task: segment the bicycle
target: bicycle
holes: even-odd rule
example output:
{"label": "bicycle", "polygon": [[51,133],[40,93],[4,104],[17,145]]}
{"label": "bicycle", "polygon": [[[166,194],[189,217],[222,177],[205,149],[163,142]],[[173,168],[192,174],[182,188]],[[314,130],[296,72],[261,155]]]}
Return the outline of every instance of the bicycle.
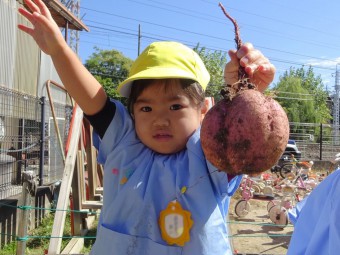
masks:
{"label": "bicycle", "polygon": [[270,220],[274,223],[281,226],[283,229],[288,223],[288,210],[294,207],[296,203],[300,201],[301,200],[298,193],[296,191],[296,186],[288,183],[283,185],[282,186],[282,194],[281,200],[277,201],[269,201],[267,205],[267,208]]}
{"label": "bicycle", "polygon": [[291,172],[287,173],[286,178],[277,183],[274,188],[282,192],[282,196],[280,200],[269,201],[267,205],[268,214],[272,222],[279,225],[283,228],[288,224],[288,210],[294,207],[296,203],[300,201],[312,191],[318,183],[313,179],[308,179],[308,172],[306,172],[306,168],[296,168],[296,175]]}
{"label": "bicycle", "polygon": [[311,169],[314,163],[312,162],[314,161],[301,161],[301,162],[294,160],[294,156],[292,156],[292,162],[290,163],[283,164],[281,168],[280,169],[280,174],[282,178],[295,178],[296,175],[298,175],[298,172],[303,172],[304,174],[308,175],[308,173]]}
{"label": "bicycle", "polygon": [[242,217],[246,216],[251,209],[251,207],[249,201],[253,196],[254,191],[252,188],[253,183],[254,185],[254,181],[249,177],[245,175],[242,180],[241,185],[240,183],[241,194],[242,198],[236,203],[235,208],[235,213],[238,217]]}
{"label": "bicycle", "polygon": [[270,173],[275,173],[278,178],[281,174],[280,173],[281,169],[284,165],[289,163],[290,161],[288,156],[287,155],[283,155],[275,165],[271,167],[270,171],[272,172]]}
{"label": "bicycle", "polygon": [[258,182],[255,178],[252,178],[247,175],[245,175],[242,180],[241,184],[240,185],[241,194],[242,198],[237,202],[234,209],[235,213],[238,217],[243,217],[247,215],[251,210],[251,206],[249,200],[251,199],[270,200],[274,199],[272,186],[267,185],[266,181],[259,180]]}

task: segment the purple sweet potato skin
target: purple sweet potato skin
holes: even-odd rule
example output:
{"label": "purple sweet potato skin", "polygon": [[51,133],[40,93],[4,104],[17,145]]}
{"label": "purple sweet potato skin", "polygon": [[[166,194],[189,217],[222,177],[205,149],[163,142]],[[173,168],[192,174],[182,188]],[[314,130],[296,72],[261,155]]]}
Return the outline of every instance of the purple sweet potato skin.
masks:
{"label": "purple sweet potato skin", "polygon": [[201,130],[201,142],[204,153],[208,161],[212,163],[216,168],[229,174],[257,174],[269,169],[277,162],[284,151],[288,141],[289,135],[289,122],[285,112],[278,102],[271,98],[267,97],[257,90],[250,89],[239,92],[232,101],[222,100],[209,110],[203,120]]}

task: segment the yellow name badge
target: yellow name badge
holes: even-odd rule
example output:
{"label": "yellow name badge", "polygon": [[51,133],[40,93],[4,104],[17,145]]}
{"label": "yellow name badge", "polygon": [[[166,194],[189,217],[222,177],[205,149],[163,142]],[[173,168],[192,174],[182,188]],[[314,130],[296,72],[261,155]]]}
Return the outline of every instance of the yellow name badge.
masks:
{"label": "yellow name badge", "polygon": [[190,234],[189,232],[193,224],[191,217],[191,213],[185,210],[181,207],[180,203],[175,200],[170,202],[165,210],[161,211],[160,214],[159,223],[163,240],[165,240],[169,245],[173,245],[184,246],[184,243],[190,241]]}

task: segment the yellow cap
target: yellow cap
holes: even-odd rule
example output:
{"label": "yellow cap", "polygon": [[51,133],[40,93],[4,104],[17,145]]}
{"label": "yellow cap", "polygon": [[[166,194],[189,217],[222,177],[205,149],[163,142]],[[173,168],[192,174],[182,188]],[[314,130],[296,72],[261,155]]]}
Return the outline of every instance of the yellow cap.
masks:
{"label": "yellow cap", "polygon": [[125,97],[129,97],[133,81],[143,79],[158,79],[177,78],[190,79],[198,82],[205,91],[210,79],[210,76],[203,62],[197,53],[188,47],[178,42],[166,42],[155,42],[149,45],[138,57],[132,65],[130,70],[129,77],[118,86],[118,90],[121,95]]}

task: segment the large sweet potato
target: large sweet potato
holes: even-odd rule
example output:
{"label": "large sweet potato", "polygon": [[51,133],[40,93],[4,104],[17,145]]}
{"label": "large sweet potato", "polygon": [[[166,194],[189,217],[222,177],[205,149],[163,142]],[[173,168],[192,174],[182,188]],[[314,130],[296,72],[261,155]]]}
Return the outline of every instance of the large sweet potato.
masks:
{"label": "large sweet potato", "polygon": [[206,157],[215,167],[230,174],[256,174],[271,168],[278,160],[284,151],[288,141],[289,135],[289,124],[287,116],[285,112],[278,102],[271,98],[254,89],[247,89],[240,92],[230,101],[224,99],[220,101],[212,108],[208,112],[203,120],[201,130],[201,141],[203,150]]}

